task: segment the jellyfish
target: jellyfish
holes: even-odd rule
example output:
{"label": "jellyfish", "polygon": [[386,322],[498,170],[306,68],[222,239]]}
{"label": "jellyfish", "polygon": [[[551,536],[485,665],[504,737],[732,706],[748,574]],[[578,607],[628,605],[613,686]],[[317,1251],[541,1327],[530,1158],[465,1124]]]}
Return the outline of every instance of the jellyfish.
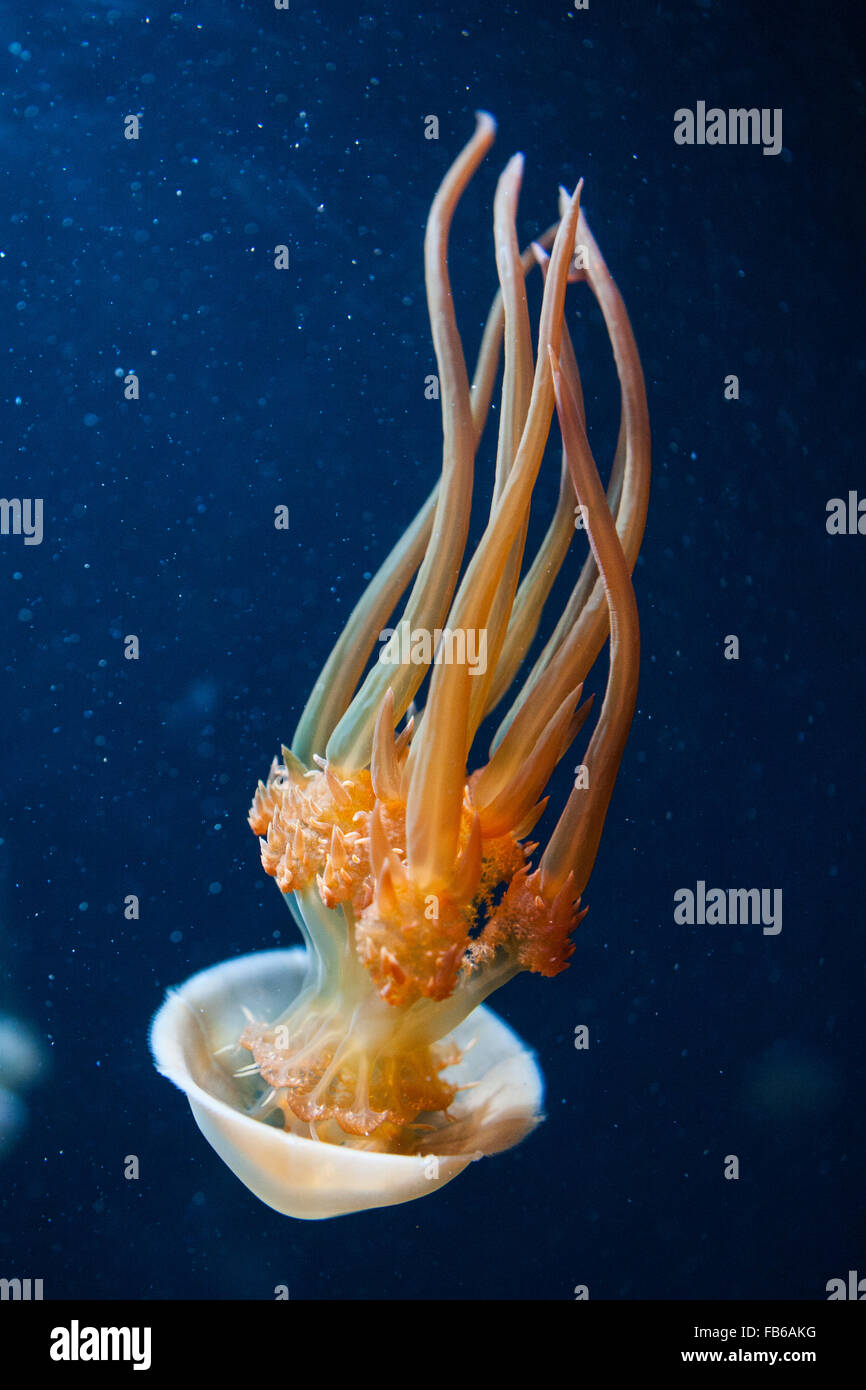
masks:
{"label": "jellyfish", "polygon": [[[566,969],[635,706],[639,663],[639,626],[631,577],[643,535],[649,495],[649,425],[641,366],[627,313],[580,206],[582,185],[559,195],[558,220],[522,252],[515,231],[524,156],[513,156],[498,180],[492,214],[498,284],[470,384],[448,277],[449,234],[455,207],[496,136],[494,119],[483,111],[433,200],[425,236],[425,280],[441,402],[443,448],[440,480],[362,594],[313,689],[292,739],[256,790],[249,818],[266,872],[276,880],[303,938],[303,947],[245,955],[205,970],[168,995],[151,1026],[151,1047],[157,1068],[185,1091],[201,1131],[232,1170],[265,1204],[297,1218],[318,1219],[411,1200],[440,1189],[473,1161],[506,1150],[529,1134],[541,1118],[544,1085],[534,1055],[484,1001],[521,970],[551,977]],[[622,395],[618,439],[605,492],[588,443],[580,375],[564,313],[567,287],[584,282],[601,308]],[[547,804],[546,785],[593,710],[583,682],[608,643],[606,689],[572,788],[544,848],[530,837]],[[474,553],[465,561],[476,457],[498,376],[503,360],[495,466],[488,516]],[[536,555],[525,558],[531,499],[556,414],[562,446],[558,501]],[[556,578],[580,531],[590,543],[575,584],[540,654],[523,674]],[[525,279],[536,268],[543,276],[540,317],[533,339]],[[497,726],[485,758],[476,754],[476,735],[495,709]],[[397,627],[385,627],[403,602]]]}

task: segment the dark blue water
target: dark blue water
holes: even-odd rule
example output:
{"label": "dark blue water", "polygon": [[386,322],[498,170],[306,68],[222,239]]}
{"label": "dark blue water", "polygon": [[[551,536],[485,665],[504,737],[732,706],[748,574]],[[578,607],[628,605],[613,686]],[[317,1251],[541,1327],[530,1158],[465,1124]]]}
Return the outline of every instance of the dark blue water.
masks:
{"label": "dark blue water", "polygon": [[[27,1127],[0,1163],[0,1276],[43,1278],[46,1297],[267,1298],[283,1283],[295,1298],[570,1298],[579,1283],[595,1298],[824,1298],[826,1281],[863,1264],[863,537],[827,535],[826,501],[865,488],[862,427],[863,66],[850,3],[595,3],[581,14],[560,3],[329,6],[119,2],[46,6],[5,18],[2,54],[0,246],[2,496],[44,498],[43,544],[1,535],[0,1007],[35,1030],[48,1064],[26,1093]],[[146,1025],[167,986],[232,955],[296,941],[293,926],[244,820],[255,782],[294,727],[311,685],[364,582],[411,518],[439,469],[439,419],[422,386],[433,367],[421,271],[428,202],[482,106],[498,115],[499,140],[455,218],[451,271],[470,360],[495,283],[489,213],[498,170],[518,147],[528,160],[519,227],[524,241],[553,220],[556,184],[584,176],[591,224],[628,304],[646,375],[655,450],[649,524],[636,578],[644,651],[639,703],[570,970],[553,981],[523,975],[492,1002],[536,1049],[547,1080],[547,1121],[530,1140],[421,1202],[313,1225],[278,1217],[244,1189],[198,1135],[184,1098],[151,1068]],[[783,150],[675,145],[673,112],[697,104],[783,109]],[[606,469],[616,437],[618,397],[606,339],[584,289],[570,310],[596,452]],[[697,884],[783,890],[783,929],[675,924],[674,892]],[[539,491],[538,529],[555,494],[555,452]],[[273,271],[273,245],[291,246],[290,272]],[[123,401],[125,373],[139,374],[141,400]],[[142,113],[140,140],[122,138],[127,114]],[[487,433],[478,474],[489,475],[496,440]],[[288,534],[271,524],[276,505],[290,507]],[[422,138],[428,114],[440,117],[440,141]],[[123,659],[128,633],[140,636],[140,660]],[[569,790],[567,767],[551,788],[557,806]],[[141,899],[140,920],[124,920],[127,894]],[[140,1180],[123,1179],[128,1154],[140,1157]],[[729,373],[740,377],[740,400],[723,399]],[[740,637],[740,660],[723,659],[729,634]],[[577,1024],[590,1028],[588,1051],[572,1046]],[[739,1157],[740,1179],[724,1179],[726,1155]]]}

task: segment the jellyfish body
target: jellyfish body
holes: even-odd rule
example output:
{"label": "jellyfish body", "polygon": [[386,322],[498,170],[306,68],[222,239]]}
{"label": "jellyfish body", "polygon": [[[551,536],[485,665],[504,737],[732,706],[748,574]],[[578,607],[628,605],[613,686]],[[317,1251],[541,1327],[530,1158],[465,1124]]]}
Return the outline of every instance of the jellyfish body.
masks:
{"label": "jellyfish body", "polygon": [[400,1154],[322,1142],[260,1121],[254,1076],[232,1076],[220,1063],[232,1050],[251,1007],[265,1017],[275,1017],[302,988],[308,964],[306,952],[299,949],[253,953],[202,971],[167,998],[151,1029],[151,1047],[160,1071],[186,1092],[198,1127],[226,1164],[264,1202],[283,1214],[312,1220],[408,1201],[433,1192],[457,1176],[471,1162],[512,1146],[529,1133],[538,1121],[544,1087],[535,1061],[512,1031],[487,1008],[479,1009],[456,1030],[452,1043],[466,1053],[455,1069],[456,1083],[464,1087],[454,1104],[449,1125],[415,1153]]}
{"label": "jellyfish body", "polygon": [[[499,179],[494,206],[494,240],[499,284],[470,386],[447,275],[448,234],[456,203],[495,137],[493,119],[481,112],[473,137],[448,171],[431,209],[425,242],[426,285],[442,406],[443,460],[440,481],[353,611],[311,695],[292,741],[255,794],[249,822],[261,841],[262,863],[287,898],[305,941],[306,953],[264,953],[206,971],[168,998],[153,1024],[152,1045],[158,1067],[188,1093],[198,1124],[230,1167],[268,1204],[297,1216],[323,1216],[409,1199],[439,1187],[473,1158],[519,1141],[538,1120],[542,1086],[534,1061],[482,1001],[521,969],[554,975],[565,969],[635,705],[640,638],[631,575],[643,534],[649,489],[649,429],[641,368],[626,311],[580,208],[580,191],[560,197],[560,221],[521,254],[514,225],[524,160],[515,155]],[[585,280],[602,310],[623,395],[618,445],[605,495],[587,439],[579,374],[564,315],[567,284]],[[467,766],[479,726],[507,695],[536,635],[542,610],[573,538],[578,517],[591,549],[555,629],[499,724],[486,761],[470,773]],[[541,855],[528,837],[546,805],[545,786],[591,711],[582,683],[610,636],[607,686],[577,782]],[[469,522],[475,459],[505,341],[495,480],[486,528],[460,579]],[[563,444],[559,502],[538,554],[523,563],[530,504],[555,412]],[[533,346],[524,278],[537,263],[545,276],[540,321]],[[401,619],[365,676],[376,643],[407,588]],[[426,679],[423,710],[413,703]]]}

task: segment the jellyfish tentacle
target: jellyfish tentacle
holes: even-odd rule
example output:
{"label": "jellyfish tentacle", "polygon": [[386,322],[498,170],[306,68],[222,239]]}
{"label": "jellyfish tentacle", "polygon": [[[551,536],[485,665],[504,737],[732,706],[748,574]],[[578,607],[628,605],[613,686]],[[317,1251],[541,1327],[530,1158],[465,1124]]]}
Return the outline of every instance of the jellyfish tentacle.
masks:
{"label": "jellyfish tentacle", "polygon": [[393,692],[389,686],[382,701],[374,732],[370,769],[373,789],[379,801],[400,801],[402,797],[402,778],[394,732]]}
{"label": "jellyfish tentacle", "polygon": [[538,800],[554,769],[572,742],[589,713],[590,701],[576,709],[582,687],[577,687],[562,703],[553,718],[549,721],[530,754],[508,770],[504,780],[484,778],[493,765],[489,765],[472,782],[473,798],[479,814],[484,835],[491,838],[505,835],[521,825]]}
{"label": "jellyfish tentacle", "polygon": [[[304,761],[311,762],[313,752],[324,748],[352,700],[377,639],[424,557],[430,539],[440,488],[439,480],[411,523],[368,584],[344,628],[312,690],[293,737],[292,744]],[[504,306],[501,288],[493,299],[485,325],[470,392],[474,445],[476,452],[488,417],[504,328]],[[525,278],[537,262],[534,246],[552,244],[559,221],[548,227],[538,240],[520,255],[520,268]]]}
{"label": "jellyfish tentacle", "polygon": [[[485,629],[506,561],[528,508],[549,431],[554,405],[554,394],[546,353],[548,346],[559,348],[567,274],[575,237],[581,188],[580,183],[557,232],[543,296],[539,332],[539,351],[528,413],[517,455],[500,498],[464,576],[447,619],[451,631]],[[457,842],[465,778],[472,676],[464,663],[434,667],[424,719],[410,750],[406,826],[410,871],[417,884],[434,892],[446,884]]]}
{"label": "jellyfish tentacle", "polygon": [[[622,395],[622,415],[617,451],[608,492],[609,502],[616,505],[616,524],[630,572],[634,567],[644,533],[649,497],[651,440],[644,379],[627,310],[582,210],[576,235],[589,251],[585,277],[600,307],[610,340]],[[491,747],[496,748],[522,707],[536,696],[536,687],[548,668],[561,696],[578,680],[584,679],[605,642],[609,625],[603,583],[595,577],[595,566],[585,569],[556,629],[495,734]]]}
{"label": "jellyfish tentacle", "polygon": [[503,301],[505,353],[494,487],[494,507],[501,494],[515,460],[530,404],[534,369],[530,323],[525,280],[517,238],[516,215],[524,168],[523,155],[517,154],[510,160],[499,179],[494,200],[494,236],[496,261]]}
{"label": "jellyfish tentacle", "polygon": [[549,351],[559,422],[566,444],[576,492],[589,517],[588,532],[609,609],[610,635],[609,675],[602,708],[584,760],[588,769],[589,787],[574,787],[540,862],[541,893],[548,902],[555,900],[572,875],[574,899],[580,900],[589,879],[636,704],[640,655],[640,640],[637,607],[628,565],[574,400],[554,351]]}
{"label": "jellyfish tentacle", "polygon": [[301,759],[311,762],[313,753],[324,748],[337,724],[345,713],[378,637],[421,562],[429,542],[439,490],[438,482],[406,531],[395,545],[370,582],[352,612],[312,690],[292,739],[293,748]]}
{"label": "jellyfish tentacle", "polygon": [[[560,489],[556,509],[543,541],[514,598],[507,630],[499,655],[486,689],[482,718],[486,717],[507,692],[534,638],[544,606],[570,546],[575,524],[574,491],[565,453],[563,449],[560,477]],[[563,321],[561,355],[571,374],[581,420],[585,422],[585,411],[579,371],[567,324]],[[546,278],[549,258],[543,247],[535,242],[532,248]]]}
{"label": "jellyfish tentacle", "polygon": [[[484,330],[471,390],[473,417],[476,429],[476,448],[480,441],[492,397],[499,361],[500,348],[503,340],[505,313],[503,295],[501,286],[495,294]],[[543,232],[536,243],[532,243],[520,254],[520,267],[525,278],[538,263],[534,248],[537,243],[544,247],[552,246],[560,223],[558,219]]]}
{"label": "jellyfish tentacle", "polygon": [[[484,778],[485,794],[489,800],[500,795],[504,788],[518,776],[520,768],[535,757],[534,749],[538,748],[557,712],[545,708],[541,717],[533,721],[533,726],[520,726],[515,722],[508,734],[485,767],[476,775]],[[595,696],[591,694],[579,709],[575,709],[582,687],[580,683],[567,695],[562,703],[574,710],[574,718],[580,721],[563,747],[556,761],[563,755],[585,721],[594,703]]]}
{"label": "jellyfish tentacle", "polygon": [[[504,338],[505,346],[500,419],[491,518],[501,497],[515,460],[531,402],[534,368],[530,321],[516,227],[517,206],[523,175],[523,155],[517,154],[511,159],[500,177],[494,201],[494,236],[496,261],[504,307]],[[488,689],[496,668],[507,631],[512,606],[520,575],[528,521],[528,510],[507,559],[487,623],[487,670],[474,679],[471,695],[468,744],[482,718]]]}
{"label": "jellyfish tentacle", "polygon": [[[429,543],[404,611],[403,621],[430,632],[440,626],[453,594],[468,532],[476,438],[464,357],[455,315],[447,264],[448,237],[456,204],[495,138],[495,122],[486,112],[477,113],[475,133],[449,169],[433,202],[425,235],[425,264],[429,314],[439,377],[443,432],[442,474]],[[423,666],[410,663],[391,669],[378,663],[370,672],[331,735],[327,745],[328,757],[342,768],[362,768],[369,762],[374,725],[385,689],[392,684],[397,718],[401,717],[426,674]]]}
{"label": "jellyfish tentacle", "polygon": [[482,864],[482,837],[483,829],[480,815],[476,812],[473,816],[468,841],[454,868],[449,890],[449,895],[455,903],[462,903],[471,900],[477,890],[481,874]]}
{"label": "jellyfish tentacle", "polygon": [[560,473],[560,487],[556,507],[543,540],[516,592],[504,641],[486,695],[482,718],[486,718],[507,694],[535,636],[542,612],[570,547],[574,530],[574,494],[566,459],[563,455]]}
{"label": "jellyfish tentacle", "polygon": [[[581,684],[588,673],[580,668],[575,660],[571,665],[554,665],[542,671],[535,685],[532,701],[515,702],[517,712],[507,727],[502,739],[491,746],[491,759],[501,778],[511,774],[506,771],[521,763],[540,738],[548,721],[552,719],[568,692]],[[567,332],[564,328],[562,340],[563,352],[561,359],[562,370],[571,390],[578,412],[578,419],[583,429],[583,418],[580,412],[580,391],[577,364],[573,353],[566,350],[568,343]],[[572,468],[568,455],[568,447],[563,447],[563,457],[571,474]],[[540,606],[531,619],[536,625],[540,615]]]}

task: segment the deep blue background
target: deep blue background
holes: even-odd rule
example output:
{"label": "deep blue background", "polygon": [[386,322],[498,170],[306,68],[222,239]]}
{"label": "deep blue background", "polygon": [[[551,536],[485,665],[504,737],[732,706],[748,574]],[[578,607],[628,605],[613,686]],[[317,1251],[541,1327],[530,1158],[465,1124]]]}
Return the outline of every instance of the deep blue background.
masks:
{"label": "deep blue background", "polygon": [[[3,21],[0,228],[0,495],[45,497],[44,544],[0,537],[0,812],[0,1003],[45,1036],[51,1066],[30,1097],[29,1128],[0,1168],[0,1276],[43,1277],[46,1297],[267,1298],[284,1282],[294,1298],[569,1298],[579,1282],[596,1298],[823,1298],[826,1280],[866,1265],[863,1225],[863,538],[827,536],[826,500],[866,486],[862,461],[863,64],[852,48],[857,4],[702,0],[601,4],[574,14],[565,2],[351,5],[119,2],[46,6]],[[497,171],[517,147],[528,157],[520,217],[524,240],[552,220],[557,184],[584,176],[591,223],[628,304],[646,373],[654,440],[654,486],[637,583],[645,651],[639,705],[570,971],[553,981],[523,976],[493,1001],[537,1051],[548,1082],[547,1123],[517,1151],[478,1165],[426,1201],[320,1224],[278,1218],[243,1188],[198,1135],[184,1099],[152,1070],[146,1026],[166,987],[229,955],[294,942],[293,927],[244,821],[252,789],[294,721],[352,603],[433,482],[440,448],[437,406],[423,399],[423,376],[433,369],[422,281],[422,233],[430,198],[481,106],[497,113],[500,138],[454,221],[452,275],[470,360],[495,282],[489,215]],[[674,145],[673,110],[697,103],[784,108],[784,153]],[[712,885],[783,888],[784,929],[675,926],[672,894],[702,878]],[[581,289],[570,310],[597,455],[607,466],[618,420],[614,372],[599,320]],[[140,373],[142,401],[124,404],[118,372]],[[540,489],[539,526],[555,492],[554,454]],[[122,116],[143,112],[141,141],[122,140]],[[291,244],[292,271],[275,274],[271,247]],[[124,661],[121,638],[140,634],[142,660]],[[275,504],[291,507],[290,533],[272,530]],[[123,921],[127,893],[141,895],[141,921]],[[723,377],[740,375],[741,401],[723,400]],[[127,1153],[141,1156],[141,1181],[122,1178]],[[571,1046],[576,1023],[591,1028],[589,1052]],[[440,141],[423,140],[425,115],[439,115]],[[721,1177],[728,1153],[742,1162],[738,1183]],[[721,657],[729,633],[742,641],[738,663]],[[478,468],[489,471],[495,445],[489,432]]]}

